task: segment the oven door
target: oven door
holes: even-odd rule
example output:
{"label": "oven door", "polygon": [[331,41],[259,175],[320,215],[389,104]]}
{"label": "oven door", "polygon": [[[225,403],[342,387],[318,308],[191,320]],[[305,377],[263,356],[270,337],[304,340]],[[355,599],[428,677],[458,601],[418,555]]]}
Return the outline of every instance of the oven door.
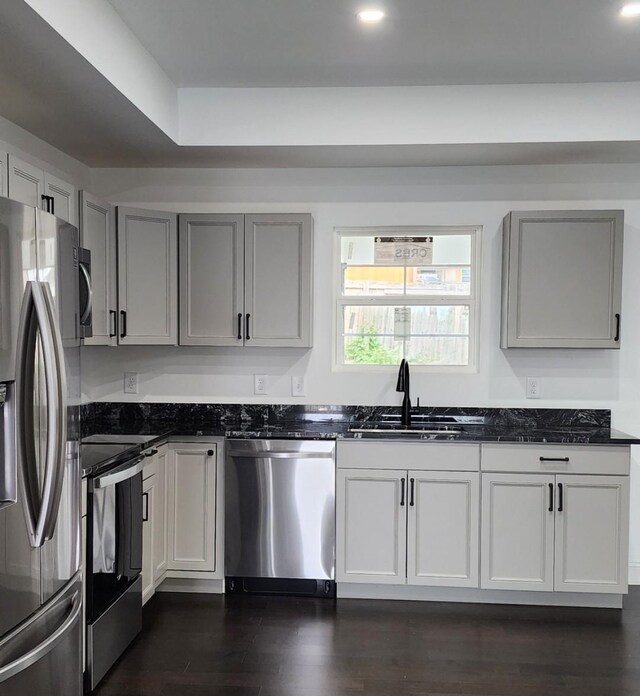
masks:
{"label": "oven door", "polygon": [[144,465],[143,456],[93,479],[90,483],[88,518],[87,581],[87,619],[89,623],[99,618],[130,586],[139,577],[142,567],[142,527],[143,523],[142,502],[142,469]]}

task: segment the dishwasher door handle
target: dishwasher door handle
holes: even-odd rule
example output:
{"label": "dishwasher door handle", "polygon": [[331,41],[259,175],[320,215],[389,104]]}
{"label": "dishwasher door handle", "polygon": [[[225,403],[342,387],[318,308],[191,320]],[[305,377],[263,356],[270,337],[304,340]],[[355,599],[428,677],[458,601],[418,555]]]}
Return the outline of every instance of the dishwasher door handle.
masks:
{"label": "dishwasher door handle", "polygon": [[333,459],[333,452],[315,452],[305,451],[301,452],[263,451],[249,451],[229,450],[229,457],[241,458],[264,459],[302,459],[306,458],[321,459]]}

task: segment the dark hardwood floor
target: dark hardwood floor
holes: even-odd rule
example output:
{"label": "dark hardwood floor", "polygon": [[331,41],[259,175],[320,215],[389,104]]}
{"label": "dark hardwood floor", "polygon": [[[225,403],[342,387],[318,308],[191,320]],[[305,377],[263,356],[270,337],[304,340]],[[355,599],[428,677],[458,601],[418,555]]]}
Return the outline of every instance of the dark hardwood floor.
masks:
{"label": "dark hardwood floor", "polygon": [[409,695],[450,696],[454,694],[481,696],[615,696],[640,695],[640,587],[633,589],[623,611],[356,600],[327,600],[174,594],[157,594],[144,608],[144,630],[95,692],[96,696],[257,696]]}

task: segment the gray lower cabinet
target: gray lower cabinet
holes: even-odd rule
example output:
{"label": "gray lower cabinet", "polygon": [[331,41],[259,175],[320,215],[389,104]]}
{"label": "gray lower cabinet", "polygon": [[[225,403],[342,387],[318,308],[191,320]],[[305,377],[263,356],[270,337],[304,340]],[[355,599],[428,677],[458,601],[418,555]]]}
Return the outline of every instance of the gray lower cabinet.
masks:
{"label": "gray lower cabinet", "polygon": [[92,337],[84,339],[85,345],[102,345],[113,346],[117,345],[117,291],[115,222],[113,206],[85,191],[80,191],[80,230],[82,246],[90,250],[91,254],[92,306]]}
{"label": "gray lower cabinet", "polygon": [[529,211],[512,212],[504,218],[503,234],[502,323],[501,348],[531,347],[538,348],[620,348],[620,338],[623,233],[624,215],[622,210],[590,210],[586,211]]}
{"label": "gray lower cabinet", "polygon": [[[8,196],[26,205],[48,210],[58,217],[76,225],[77,221],[77,208],[75,187],[69,183],[44,171],[38,167],[30,164],[13,155],[8,156]],[[47,205],[47,196],[50,200]]]}
{"label": "gray lower cabinet", "polygon": [[217,215],[211,214],[180,215],[180,345],[287,347],[312,347],[312,282],[313,236],[312,217],[306,214]]}
{"label": "gray lower cabinet", "polygon": [[119,207],[117,219],[118,263],[118,298],[119,314],[118,345],[176,345],[178,336],[177,242],[177,220],[175,214],[156,211]]}

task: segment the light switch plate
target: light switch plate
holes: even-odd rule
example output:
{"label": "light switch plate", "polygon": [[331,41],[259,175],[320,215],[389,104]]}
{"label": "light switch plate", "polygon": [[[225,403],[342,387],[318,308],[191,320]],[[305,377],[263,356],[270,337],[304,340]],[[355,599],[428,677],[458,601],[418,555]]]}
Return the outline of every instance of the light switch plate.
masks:
{"label": "light switch plate", "polygon": [[291,377],[291,392],[292,396],[304,396],[305,394],[304,375],[295,375]]}
{"label": "light switch plate", "polygon": [[254,374],[254,394],[259,395],[267,395],[267,375],[261,374]]}
{"label": "light switch plate", "polygon": [[541,379],[538,377],[526,377],[526,398],[531,399],[541,399]]}
{"label": "light switch plate", "polygon": [[138,372],[124,372],[124,393],[134,394],[138,393]]}

